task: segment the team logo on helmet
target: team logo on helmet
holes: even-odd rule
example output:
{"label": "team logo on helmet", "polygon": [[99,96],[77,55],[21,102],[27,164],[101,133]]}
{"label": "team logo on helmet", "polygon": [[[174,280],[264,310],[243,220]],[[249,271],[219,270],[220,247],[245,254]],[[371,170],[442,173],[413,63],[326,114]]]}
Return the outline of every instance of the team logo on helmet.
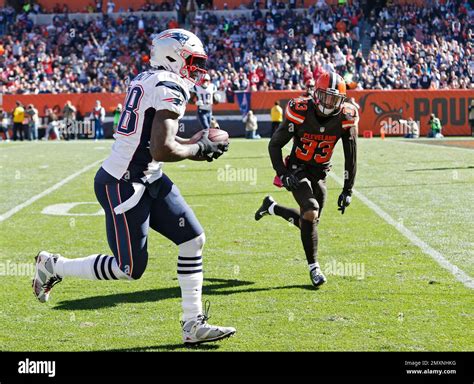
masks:
{"label": "team logo on helmet", "polygon": [[176,40],[181,44],[183,45],[189,40],[189,36],[188,36],[183,33],[176,31],[172,31],[174,32],[170,32],[160,37],[160,39],[167,38],[172,38]]}

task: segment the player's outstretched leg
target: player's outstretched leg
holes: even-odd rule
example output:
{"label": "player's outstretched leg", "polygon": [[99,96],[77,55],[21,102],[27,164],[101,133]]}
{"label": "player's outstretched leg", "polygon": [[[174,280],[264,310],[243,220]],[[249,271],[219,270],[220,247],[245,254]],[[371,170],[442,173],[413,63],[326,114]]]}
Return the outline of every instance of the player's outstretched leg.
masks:
{"label": "player's outstretched leg", "polygon": [[148,226],[151,198],[145,195],[133,209],[121,214],[115,214],[113,208],[131,196],[134,190],[129,183],[119,182],[100,169],[96,175],[95,184],[95,190],[97,198],[105,212],[107,237],[110,248],[115,256],[96,254],[85,257],[70,259],[44,251],[40,252],[36,258],[36,270],[33,282],[33,292],[40,302],[48,301],[52,287],[66,277],[73,277],[92,280],[138,280],[145,271],[148,257],[146,237],[148,233]]}
{"label": "player's outstretched leg", "polygon": [[104,280],[131,279],[131,277],[125,274],[119,267],[114,257],[106,255],[98,254],[93,255],[83,258],[69,259],[65,258],[58,254],[53,254],[42,250],[36,257],[35,275],[33,281],[33,290],[34,294],[40,302],[45,302],[49,300],[51,289],[65,277],[75,277],[92,280]]}
{"label": "player's outstretched leg", "polygon": [[270,215],[274,215],[279,216],[298,227],[300,226],[300,212],[296,209],[290,208],[279,205],[277,203],[271,196],[266,196],[263,201],[262,204],[256,212],[255,215],[255,220],[260,220],[263,216]]}

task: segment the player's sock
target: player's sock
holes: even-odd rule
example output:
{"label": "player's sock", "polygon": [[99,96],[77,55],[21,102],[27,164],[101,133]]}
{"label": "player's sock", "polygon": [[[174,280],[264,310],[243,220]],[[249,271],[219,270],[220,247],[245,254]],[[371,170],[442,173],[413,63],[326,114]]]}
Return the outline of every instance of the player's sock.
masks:
{"label": "player's sock", "polygon": [[271,215],[275,215],[274,209],[277,204],[278,203],[274,202],[268,207],[268,213]]}
{"label": "player's sock", "polygon": [[308,268],[311,272],[314,269],[320,269],[320,267],[319,262],[314,263],[308,264]]}
{"label": "player's sock", "polygon": [[82,258],[70,259],[59,256],[55,265],[55,273],[62,278],[67,277],[76,277],[84,279],[97,280],[106,280],[131,279],[119,267],[116,261],[115,257],[101,254],[95,254]]}
{"label": "player's sock", "polygon": [[315,264],[317,259],[318,237],[317,225],[317,221],[310,221],[301,219],[301,238],[305,252],[308,264]]}
{"label": "player's sock", "polygon": [[287,221],[292,223],[293,224],[298,227],[300,227],[300,214],[298,210],[296,209],[286,207],[279,205],[275,203],[269,208],[269,212],[270,214],[279,216],[283,218]]}
{"label": "player's sock", "polygon": [[185,322],[196,317],[202,313],[202,303],[201,299],[202,295],[203,276],[202,267],[202,251],[205,241],[204,232],[201,235],[193,239],[179,245],[179,254],[177,267],[178,279],[180,285],[182,298],[182,307],[183,311],[182,320]]}

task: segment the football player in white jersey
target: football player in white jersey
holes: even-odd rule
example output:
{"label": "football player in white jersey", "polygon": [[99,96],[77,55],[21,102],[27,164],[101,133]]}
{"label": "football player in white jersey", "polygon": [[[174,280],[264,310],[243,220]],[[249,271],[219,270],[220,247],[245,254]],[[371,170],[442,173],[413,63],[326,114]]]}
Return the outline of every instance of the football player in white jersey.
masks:
{"label": "football player in white jersey", "polygon": [[207,72],[204,68],[207,57],[201,42],[194,34],[182,29],[170,29],[159,34],[153,40],[150,58],[152,69],[141,73],[130,83],[110,156],[103,163],[96,175],[94,186],[97,198],[105,212],[108,243],[113,255],[99,254],[70,259],[44,251],[36,255],[36,271],[33,283],[33,291],[39,301],[44,302],[48,300],[52,287],[65,278],[74,277],[96,280],[139,279],[145,270],[148,258],[147,245],[148,231],[150,227],[175,243],[179,249],[177,272],[182,295],[182,321],[183,343],[196,344],[223,339],[236,333],[234,328],[209,325],[207,310],[203,312],[201,299],[203,279],[202,264],[202,252],[205,241],[204,231],[194,214],[181,195],[179,190],[162,171],[163,162],[174,162],[186,159],[212,161],[222,155],[228,148],[225,142],[211,142],[206,131],[195,145],[177,136],[179,119],[184,115],[191,88],[201,83]]}
{"label": "football player in white jersey", "polygon": [[211,127],[212,113],[212,109],[214,101],[218,102],[217,87],[210,80],[209,74],[205,74],[204,79],[201,85],[197,85],[191,90],[196,96],[196,104],[198,108],[197,113],[198,119],[203,129],[208,129]]}

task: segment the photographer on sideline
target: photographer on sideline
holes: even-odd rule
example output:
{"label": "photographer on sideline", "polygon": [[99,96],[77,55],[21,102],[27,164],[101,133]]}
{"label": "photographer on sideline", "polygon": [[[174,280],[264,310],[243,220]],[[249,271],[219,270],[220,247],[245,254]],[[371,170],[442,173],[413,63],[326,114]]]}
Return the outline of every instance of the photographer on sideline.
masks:
{"label": "photographer on sideline", "polygon": [[442,131],[442,126],[439,118],[436,117],[434,113],[432,113],[430,117],[430,119],[428,123],[430,127],[430,131],[428,135],[428,137],[433,138],[443,138]]}

